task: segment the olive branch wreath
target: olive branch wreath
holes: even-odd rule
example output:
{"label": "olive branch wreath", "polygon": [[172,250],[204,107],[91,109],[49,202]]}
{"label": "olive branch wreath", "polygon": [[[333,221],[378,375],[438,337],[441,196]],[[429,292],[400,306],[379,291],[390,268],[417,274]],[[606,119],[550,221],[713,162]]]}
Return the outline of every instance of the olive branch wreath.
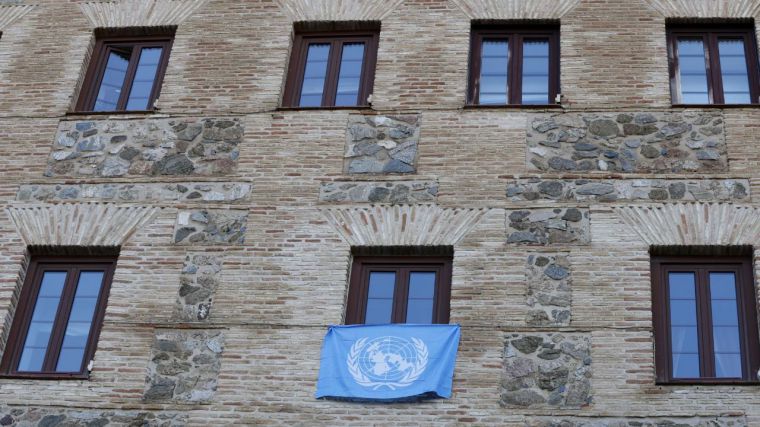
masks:
{"label": "olive branch wreath", "polygon": [[369,338],[365,337],[358,340],[352,345],[347,358],[347,362],[348,370],[357,384],[366,387],[371,387],[376,390],[382,387],[387,387],[391,390],[408,386],[417,379],[425,370],[427,365],[429,353],[426,345],[421,339],[412,337],[411,340],[417,353],[416,362],[404,377],[394,382],[376,382],[369,379],[361,370],[359,366],[359,356]]}

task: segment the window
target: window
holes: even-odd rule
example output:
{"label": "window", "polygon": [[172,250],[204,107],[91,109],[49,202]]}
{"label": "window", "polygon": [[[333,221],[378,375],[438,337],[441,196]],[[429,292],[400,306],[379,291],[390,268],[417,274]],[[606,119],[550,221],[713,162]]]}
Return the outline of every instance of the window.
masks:
{"label": "window", "polygon": [[78,111],[89,112],[138,111],[152,110],[158,97],[168,61],[173,36],[136,37],[104,37],[97,40],[77,108]]}
{"label": "window", "polygon": [[449,300],[451,276],[451,257],[371,257],[354,257],[346,318],[346,324],[415,323],[421,324],[438,323],[449,323]]}
{"label": "window", "polygon": [[659,382],[715,383],[728,382],[757,382],[757,377],[759,349],[754,286],[750,257],[653,257],[652,266],[657,378]]}
{"label": "window", "polygon": [[372,92],[379,30],[367,31],[319,32],[296,33],[288,75],[283,104],[287,107],[352,107],[369,105],[368,98]]}
{"label": "window", "polygon": [[87,365],[93,356],[102,321],[115,263],[115,258],[38,258],[31,261],[27,274],[27,279],[21,293],[17,310],[2,363],[2,372],[7,375],[25,377],[86,378]]}
{"label": "window", "polygon": [[482,26],[472,29],[468,103],[474,105],[496,105],[519,104],[548,105],[553,103],[559,91],[559,30],[555,27],[530,27],[530,28]]}
{"label": "window", "polygon": [[703,26],[699,27],[671,26],[668,28],[672,99],[674,104],[694,105],[699,104],[757,104],[759,100],[757,47],[752,26],[735,25],[728,27]]}

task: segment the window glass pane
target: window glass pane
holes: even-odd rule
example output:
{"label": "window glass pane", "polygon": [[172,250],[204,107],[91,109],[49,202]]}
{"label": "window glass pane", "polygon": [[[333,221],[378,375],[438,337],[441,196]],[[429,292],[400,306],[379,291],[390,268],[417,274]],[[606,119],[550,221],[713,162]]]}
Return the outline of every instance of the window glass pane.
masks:
{"label": "window glass pane", "polygon": [[330,48],[330,44],[310,44],[308,50],[299,106],[321,106],[322,98],[327,70]]}
{"label": "window glass pane", "polygon": [[678,38],[679,77],[681,94],[681,103],[688,104],[706,104],[710,102],[709,98],[706,69],[704,46],[701,38]]}
{"label": "window glass pane", "polygon": [[721,74],[723,85],[725,103],[751,103],[748,72],[743,39],[729,39],[721,38],[719,41],[719,51]]}
{"label": "window glass pane", "polygon": [[697,319],[696,314],[696,300],[695,275],[691,272],[671,272],[668,274],[669,316],[673,371],[672,374],[674,378],[696,378],[700,377],[699,363]]}
{"label": "window glass pane", "polygon": [[336,106],[353,106],[362,103],[358,99],[360,81],[365,47],[364,43],[348,43],[343,45],[335,103]]}
{"label": "window glass pane", "polygon": [[150,48],[142,48],[135,76],[132,85],[126,108],[128,110],[146,110],[152,106],[149,105],[150,97],[154,85],[163,50],[161,47],[152,47]]}
{"label": "window glass pane", "polygon": [[67,274],[65,271],[46,271],[43,276],[29,327],[22,352],[18,368],[19,372],[36,371],[41,371],[53,327],[55,317],[59,305]]}
{"label": "window glass pane", "polygon": [[379,272],[375,271],[370,273],[367,305],[365,319],[365,324],[391,323],[396,272]]}
{"label": "window glass pane", "polygon": [[433,320],[433,311],[435,291],[436,272],[411,272],[409,276],[409,283],[406,321],[406,323],[431,323]]}
{"label": "window glass pane", "polygon": [[84,271],[80,274],[69,319],[65,333],[61,351],[56,368],[56,372],[78,372],[81,368],[82,360],[88,339],[104,275],[103,271]]}
{"label": "window glass pane", "polygon": [[710,287],[711,310],[713,326],[713,348],[715,355],[716,377],[742,377],[741,350],[739,337],[738,314],[736,296],[736,286],[734,273],[726,272],[713,272],[709,273]]}
{"label": "window glass pane", "polygon": [[525,40],[523,44],[522,87],[522,104],[549,104],[549,40]]}
{"label": "window glass pane", "polygon": [[507,104],[508,94],[508,61],[509,55],[508,44],[508,40],[483,40],[481,48],[481,64],[479,90],[479,104]]}
{"label": "window glass pane", "polygon": [[123,86],[132,51],[131,47],[122,48],[112,49],[109,54],[104,73],[93,110],[96,111],[113,111],[117,109],[118,102]]}

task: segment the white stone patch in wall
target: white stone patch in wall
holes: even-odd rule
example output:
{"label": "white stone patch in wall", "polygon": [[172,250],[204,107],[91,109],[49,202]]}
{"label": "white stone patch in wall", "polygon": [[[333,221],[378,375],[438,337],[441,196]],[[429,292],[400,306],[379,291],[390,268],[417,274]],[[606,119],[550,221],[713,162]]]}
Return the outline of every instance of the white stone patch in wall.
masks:
{"label": "white stone patch in wall", "polygon": [[459,208],[443,208],[436,205],[381,205],[365,207],[337,207],[321,209],[328,222],[347,243],[353,246],[443,246],[456,245],[479,221],[489,209]]}
{"label": "white stone patch in wall", "polygon": [[285,0],[276,0],[283,11],[294,21],[357,21],[371,20],[380,21],[391,13],[404,0]]}
{"label": "white stone patch in wall", "polygon": [[662,14],[665,18],[674,18],[678,17],[691,18],[750,18],[760,16],[760,3],[755,0],[645,0],[650,6]]}
{"label": "white stone patch in wall", "polygon": [[138,206],[132,205],[126,206],[101,203],[78,203],[76,204],[39,205],[14,205],[6,209],[23,240],[28,245],[59,246],[122,246],[136,230],[146,225],[161,208],[155,207]]}
{"label": "white stone patch in wall", "polygon": [[548,19],[559,19],[569,12],[580,3],[580,0],[452,0],[470,19],[539,19],[543,20]]}
{"label": "white stone patch in wall", "polygon": [[12,2],[14,3],[4,4],[0,3],[0,31],[3,31],[32,11],[37,6],[29,4],[12,4],[21,2]]}
{"label": "white stone patch in wall", "polygon": [[760,238],[760,208],[748,205],[741,205],[725,203],[666,203],[654,205],[615,206],[611,209],[648,245],[756,245]]}
{"label": "white stone patch in wall", "polygon": [[88,19],[94,28],[134,27],[149,26],[176,26],[183,22],[207,2],[209,0],[122,0],[118,1],[98,2],[93,1],[80,3],[80,7],[83,13]]}
{"label": "white stone patch in wall", "polygon": [[530,209],[510,210],[506,211],[507,244],[542,245],[569,244],[586,245],[591,242],[589,208],[539,208],[537,209]]}

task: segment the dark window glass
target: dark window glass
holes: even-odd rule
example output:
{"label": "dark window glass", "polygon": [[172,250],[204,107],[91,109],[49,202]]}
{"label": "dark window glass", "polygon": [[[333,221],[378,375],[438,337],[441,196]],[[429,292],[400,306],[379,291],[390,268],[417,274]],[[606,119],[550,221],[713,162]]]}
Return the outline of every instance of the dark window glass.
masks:
{"label": "dark window glass", "polygon": [[757,333],[754,283],[750,261],[740,258],[677,258],[655,257],[652,261],[653,290],[655,297],[654,313],[656,330],[657,372],[659,382],[753,382],[757,380],[755,375],[760,364],[758,358],[759,343]]}
{"label": "dark window glass", "polygon": [[368,105],[368,97],[371,93],[373,84],[378,35],[377,31],[359,32],[297,33],[294,42],[293,51],[286,84],[283,105],[287,107],[348,107]]}
{"label": "dark window glass", "polygon": [[559,58],[558,31],[555,27],[541,28],[506,28],[489,26],[473,28],[472,35],[470,87],[467,103],[481,105],[530,104],[539,105],[553,104],[556,96],[559,92]]}
{"label": "dark window glass", "polygon": [[427,324],[432,323],[448,323],[449,297],[451,270],[451,258],[411,257],[356,257],[353,263],[346,320],[347,324],[362,323],[366,324],[411,323]]}
{"label": "dark window glass", "polygon": [[168,61],[169,52],[172,40],[170,36],[160,37],[126,38],[110,38],[98,39],[77,107],[78,111],[110,112],[115,111],[141,111],[153,109],[153,104],[158,96]]}
{"label": "dark window glass", "polygon": [[671,63],[671,83],[673,104],[749,104],[758,103],[760,94],[757,57],[754,28],[738,25],[730,27],[714,27],[706,26],[698,27],[670,26],[669,31]]}
{"label": "dark window glass", "polygon": [[15,317],[5,354],[2,361],[2,372],[6,374],[32,377],[81,378],[85,376],[86,365],[93,355],[115,262],[110,259],[34,259],[30,265]]}

